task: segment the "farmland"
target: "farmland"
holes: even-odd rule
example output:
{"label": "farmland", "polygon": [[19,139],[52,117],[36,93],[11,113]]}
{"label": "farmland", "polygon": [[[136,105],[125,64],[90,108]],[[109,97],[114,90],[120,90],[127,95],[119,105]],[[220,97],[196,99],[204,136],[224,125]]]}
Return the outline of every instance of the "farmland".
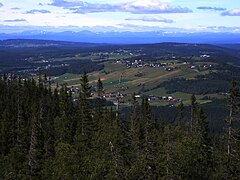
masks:
{"label": "farmland", "polygon": [[[185,104],[189,104],[191,94],[179,92],[171,93],[167,93],[164,87],[158,87],[161,83],[176,77],[180,78],[193,79],[198,75],[208,74],[210,70],[199,71],[190,67],[194,66],[184,62],[174,61],[172,62],[168,61],[172,70],[167,70],[169,67],[161,65],[165,62],[154,62],[156,67],[150,67],[150,65],[142,65],[131,67],[127,66],[127,63],[116,61],[110,61],[104,62],[104,68],[100,71],[96,71],[89,73],[89,80],[91,84],[94,88],[99,77],[102,80],[106,94],[113,94],[113,96],[119,91],[123,96],[123,102],[128,104],[131,96],[134,93],[141,96],[164,97],[172,97],[177,100],[175,102],[161,99],[151,101],[152,105],[169,105],[173,104],[176,105],[179,101],[183,101]],[[81,75],[65,74],[57,78],[57,83],[66,85],[70,88],[80,88],[80,79]],[[197,95],[197,99],[199,100],[199,103],[207,103],[212,101],[210,100],[202,100],[203,97],[208,96],[209,99],[217,97],[218,98],[223,98],[223,95],[215,94],[206,94],[204,95]],[[206,65],[206,62],[199,62],[195,65],[200,66]],[[215,64],[210,62],[207,64]]]}
{"label": "farmland", "polygon": [[202,44],[187,44],[169,43],[138,45],[118,45],[94,44],[33,40],[7,40],[0,43],[0,73],[16,74],[25,78],[32,77],[37,78],[44,74],[50,77],[54,88],[58,85],[65,85],[70,88],[75,92],[79,92],[81,74],[85,71],[88,73],[89,81],[93,88],[93,97],[98,77],[103,81],[105,99],[116,102],[116,95],[120,92],[122,105],[128,106],[133,92],[139,97],[147,96],[153,106],[177,106],[182,100],[184,104],[189,105],[191,95],[195,93],[199,104],[208,104],[212,102],[216,99],[225,99],[233,76],[236,80],[240,81],[239,59],[238,46],[218,46]]}

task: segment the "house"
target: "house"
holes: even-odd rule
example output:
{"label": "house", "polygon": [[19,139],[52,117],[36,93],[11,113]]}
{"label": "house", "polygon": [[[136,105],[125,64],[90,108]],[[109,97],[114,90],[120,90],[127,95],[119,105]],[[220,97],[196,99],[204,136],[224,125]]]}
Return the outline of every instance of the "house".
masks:
{"label": "house", "polygon": [[191,66],[191,69],[195,69],[197,67],[195,66]]}

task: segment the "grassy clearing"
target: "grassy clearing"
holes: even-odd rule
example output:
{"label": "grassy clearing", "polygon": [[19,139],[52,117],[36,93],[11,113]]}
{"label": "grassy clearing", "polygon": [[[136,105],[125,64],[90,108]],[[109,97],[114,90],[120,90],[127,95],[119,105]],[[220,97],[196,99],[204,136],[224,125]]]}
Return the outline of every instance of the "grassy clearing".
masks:
{"label": "grassy clearing", "polygon": [[167,94],[165,88],[162,87],[162,88],[155,89],[147,92],[143,94],[150,95],[161,96],[165,96]]}
{"label": "grassy clearing", "polygon": [[[178,78],[182,77],[184,78],[193,79],[196,75],[209,73],[206,71],[199,72],[191,69],[186,65],[178,64],[174,64],[177,68],[172,71],[166,71],[161,67],[152,68],[152,67],[127,68],[125,64],[117,63],[110,61],[112,62],[104,62],[105,67],[103,70],[89,73],[89,81],[92,86],[96,86],[98,78],[102,79],[105,90],[108,94],[110,92],[114,93],[121,89],[120,92],[125,95],[129,95],[124,99],[129,99],[130,94],[139,92],[144,89],[153,89],[143,93],[147,95],[162,96],[171,96],[177,99],[182,99],[185,105],[189,105],[190,103],[191,94],[184,93],[180,92],[173,93],[168,95],[164,87],[156,88],[159,84],[163,82],[172,78]],[[81,75],[69,74],[64,74],[57,79],[58,84],[65,84],[69,86],[80,87],[80,79]],[[203,97],[207,96],[211,98],[224,98],[224,95],[212,94],[206,95],[198,95],[196,96],[199,103],[202,104],[211,102],[211,100],[202,100]],[[158,106],[172,105],[172,102],[160,101],[154,101],[150,104]],[[121,85],[118,84],[121,78]],[[178,103],[173,104],[177,105]]]}

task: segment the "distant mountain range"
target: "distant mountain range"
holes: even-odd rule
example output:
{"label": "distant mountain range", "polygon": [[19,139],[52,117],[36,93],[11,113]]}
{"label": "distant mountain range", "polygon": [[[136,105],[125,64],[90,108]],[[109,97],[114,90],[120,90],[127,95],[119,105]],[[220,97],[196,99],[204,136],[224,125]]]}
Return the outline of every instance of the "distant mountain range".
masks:
{"label": "distant mountain range", "polygon": [[80,42],[62,41],[51,40],[33,39],[8,39],[4,40],[0,40],[0,47],[8,48],[27,48],[50,47],[71,47],[69,48],[78,47],[82,47],[87,48],[100,46],[104,46],[106,44],[96,43],[88,43]]}
{"label": "distant mountain range", "polygon": [[24,31],[26,32],[8,34],[4,33],[0,33],[0,40],[13,39],[41,39],[45,40],[66,41],[76,42],[97,43],[120,44],[146,44],[166,42],[189,43],[197,43],[218,44],[233,44],[240,43],[240,33],[167,33],[162,31],[150,32],[102,32],[96,33],[98,32],[85,31],[75,32],[71,31],[57,32],[35,31]]}

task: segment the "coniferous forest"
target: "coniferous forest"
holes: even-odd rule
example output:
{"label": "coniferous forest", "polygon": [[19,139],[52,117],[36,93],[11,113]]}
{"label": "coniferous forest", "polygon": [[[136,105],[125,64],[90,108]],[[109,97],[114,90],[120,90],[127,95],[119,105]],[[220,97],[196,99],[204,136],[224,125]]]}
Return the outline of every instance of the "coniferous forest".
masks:
{"label": "coniferous forest", "polygon": [[104,88],[100,78],[96,87],[97,97],[91,97],[91,87],[88,81],[88,77],[85,72],[81,78],[81,89],[77,101],[73,101],[73,96],[67,87],[61,87],[53,88],[46,77],[39,78],[38,80],[30,79],[23,80],[18,77],[11,77],[3,76],[0,81],[0,179],[119,179],[240,179],[240,130],[238,126],[240,107],[240,93],[236,81],[233,81],[228,94],[228,115],[225,120],[224,132],[216,134],[210,134],[208,130],[208,121],[203,109],[199,107],[194,94],[192,94],[190,112],[191,116],[188,120],[184,112],[185,106],[181,103],[178,108],[179,112],[175,123],[169,124],[163,121],[156,121],[151,114],[151,108],[147,99],[143,98],[140,104],[133,93],[131,107],[131,117],[123,120],[115,109],[104,106],[102,96]]}

